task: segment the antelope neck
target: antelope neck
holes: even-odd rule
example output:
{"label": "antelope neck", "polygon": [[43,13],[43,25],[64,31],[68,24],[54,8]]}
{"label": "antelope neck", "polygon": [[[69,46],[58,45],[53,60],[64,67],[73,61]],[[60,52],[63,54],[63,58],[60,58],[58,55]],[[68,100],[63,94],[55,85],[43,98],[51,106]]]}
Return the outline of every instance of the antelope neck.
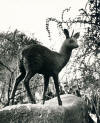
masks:
{"label": "antelope neck", "polygon": [[60,51],[60,54],[64,57],[66,58],[64,59],[69,59],[71,55],[72,51],[72,48],[70,48],[66,46],[63,45]]}
{"label": "antelope neck", "polygon": [[69,60],[71,55],[72,49],[71,49],[67,47],[68,48],[65,48],[61,49],[59,53],[60,53],[60,57],[59,61],[60,65],[59,63],[60,68],[59,66],[60,70],[66,65]]}

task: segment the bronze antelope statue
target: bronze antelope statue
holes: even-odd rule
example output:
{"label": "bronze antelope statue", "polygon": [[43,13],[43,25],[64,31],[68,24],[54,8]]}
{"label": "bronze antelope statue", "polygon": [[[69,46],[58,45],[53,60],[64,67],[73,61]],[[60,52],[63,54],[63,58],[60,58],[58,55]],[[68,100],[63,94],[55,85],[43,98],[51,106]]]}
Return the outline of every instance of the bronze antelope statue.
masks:
{"label": "bronze antelope statue", "polygon": [[59,88],[58,75],[59,73],[62,69],[67,63],[69,60],[73,49],[78,48],[77,40],[79,37],[79,33],[75,33],[74,35],[70,37],[69,35],[69,31],[66,29],[63,30],[66,38],[61,48],[59,53],[52,51],[44,46],[37,44],[32,45],[28,47],[22,51],[22,57],[20,62],[20,66],[19,66],[21,74],[19,76],[16,80],[11,95],[12,103],[14,100],[14,98],[17,87],[20,82],[24,79],[24,84],[27,91],[28,96],[29,96],[31,101],[36,104],[35,99],[32,95],[30,90],[29,83],[30,80],[36,73],[43,74],[44,78],[44,84],[43,101],[43,105],[45,102],[45,96],[48,86],[49,82],[49,79],[52,75],[54,82],[55,86],[58,100],[58,104],[61,105],[62,105],[62,102],[59,93]]}

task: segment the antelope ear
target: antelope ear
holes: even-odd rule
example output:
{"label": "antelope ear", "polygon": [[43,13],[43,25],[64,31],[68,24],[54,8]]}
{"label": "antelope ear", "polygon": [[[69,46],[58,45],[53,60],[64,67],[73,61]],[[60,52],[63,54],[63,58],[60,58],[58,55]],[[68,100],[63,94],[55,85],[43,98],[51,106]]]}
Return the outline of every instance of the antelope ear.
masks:
{"label": "antelope ear", "polygon": [[74,38],[78,39],[80,35],[80,33],[78,32],[74,34]]}
{"label": "antelope ear", "polygon": [[68,37],[69,39],[69,31],[66,29],[64,29],[64,33],[67,39]]}

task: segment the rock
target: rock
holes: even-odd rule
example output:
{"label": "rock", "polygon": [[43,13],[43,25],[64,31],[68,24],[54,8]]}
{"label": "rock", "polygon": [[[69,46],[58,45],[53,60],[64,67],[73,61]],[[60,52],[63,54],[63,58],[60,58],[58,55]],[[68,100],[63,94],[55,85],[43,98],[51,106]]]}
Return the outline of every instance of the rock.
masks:
{"label": "rock", "polygon": [[70,94],[66,94],[68,95],[62,95],[61,97],[63,104],[63,106],[58,106],[58,103],[57,98],[52,99],[48,101],[46,101],[45,105],[39,104],[21,104],[10,106],[8,106],[0,110],[0,123],[88,123],[88,114],[87,107],[84,101],[80,98]]}

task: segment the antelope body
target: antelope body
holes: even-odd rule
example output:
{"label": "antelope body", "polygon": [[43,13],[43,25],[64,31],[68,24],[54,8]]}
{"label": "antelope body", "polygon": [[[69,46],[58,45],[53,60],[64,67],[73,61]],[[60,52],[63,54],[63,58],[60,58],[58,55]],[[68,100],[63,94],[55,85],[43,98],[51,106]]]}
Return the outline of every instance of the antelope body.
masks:
{"label": "antelope body", "polygon": [[35,102],[35,98],[32,96],[29,85],[29,81],[36,73],[43,74],[44,76],[44,84],[43,101],[43,105],[45,102],[45,94],[47,90],[49,82],[49,78],[52,76],[53,77],[55,86],[58,99],[58,104],[61,105],[62,105],[62,102],[60,98],[59,92],[59,88],[58,75],[59,73],[62,69],[67,63],[69,60],[73,49],[78,47],[78,45],[76,41],[79,36],[79,33],[76,33],[74,36],[70,37],[67,29],[64,29],[64,33],[66,37],[66,38],[63,44],[59,53],[52,51],[49,49],[41,45],[37,44],[33,45],[28,47],[22,51],[22,58],[20,62],[20,66],[19,66],[21,74],[16,80],[11,96],[11,99],[15,100],[14,99],[15,93],[18,85],[24,78],[24,84],[27,91],[27,93],[33,103],[37,103]]}

